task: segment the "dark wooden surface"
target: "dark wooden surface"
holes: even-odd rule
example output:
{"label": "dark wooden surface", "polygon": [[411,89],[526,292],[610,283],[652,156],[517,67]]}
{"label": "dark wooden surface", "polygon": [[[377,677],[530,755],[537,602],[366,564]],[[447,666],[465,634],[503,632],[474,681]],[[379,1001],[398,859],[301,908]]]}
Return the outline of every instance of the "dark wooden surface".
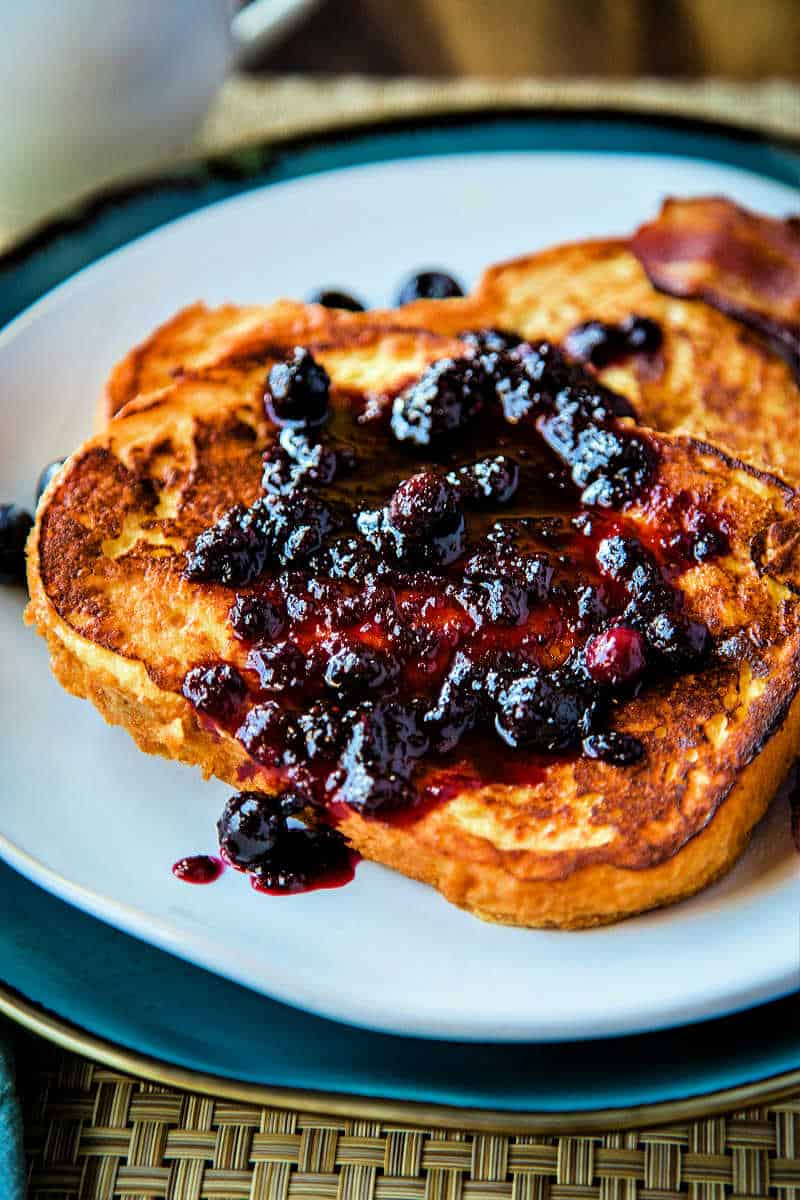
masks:
{"label": "dark wooden surface", "polygon": [[757,80],[770,76],[800,79],[800,0],[321,0],[319,9],[276,50],[258,64],[258,69],[274,72],[368,73],[374,75],[412,75],[573,76],[628,77],[640,75],[691,77],[718,75],[741,80]]}

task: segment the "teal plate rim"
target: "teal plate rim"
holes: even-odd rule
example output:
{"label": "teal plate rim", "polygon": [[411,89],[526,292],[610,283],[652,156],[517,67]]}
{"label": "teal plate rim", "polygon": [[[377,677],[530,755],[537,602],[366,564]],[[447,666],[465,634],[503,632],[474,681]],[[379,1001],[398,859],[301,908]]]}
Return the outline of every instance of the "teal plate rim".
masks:
{"label": "teal plate rim", "polygon": [[117,248],[171,221],[217,201],[262,186],[351,166],[441,154],[522,151],[596,152],[665,155],[702,159],[735,167],[800,188],[800,137],[766,136],[733,123],[609,109],[553,108],[481,108],[472,110],[353,123],[294,136],[248,144],[234,150],[179,162],[171,170],[96,192],[24,236],[0,254],[0,328],[58,284]]}
{"label": "teal plate rim", "polygon": [[187,963],[119,931],[57,899],[0,862],[0,977],[0,1012],[55,1041],[124,1070],[182,1088],[283,1107],[396,1120],[520,1132],[621,1127],[690,1118],[779,1097],[800,1088],[800,993],[733,1016],[650,1034],[578,1042],[515,1044],[445,1042],[375,1033],[296,1010]]}
{"label": "teal plate rim", "polygon": [[[7,986],[0,994],[0,1010],[64,1044],[94,1046],[98,1057],[123,1059],[146,1076],[241,1095],[260,1089],[269,1099],[319,1111],[380,1110],[411,1122],[424,1110],[449,1125],[467,1119],[483,1127],[509,1128],[526,1118],[526,1127],[612,1125],[672,1119],[800,1086],[800,992],[744,1013],[652,1034],[581,1042],[517,1045],[434,1042],[372,1033],[295,1010],[190,965],[77,911],[0,863],[0,975]],[[800,187],[800,141],[771,138],[725,123],[612,111],[485,109],[349,126],[251,146],[223,155],[181,163],[175,172],[100,193],[0,254],[0,326],[11,320],[52,287],[119,247],[185,214],[253,188],[354,165],[437,154],[514,151],[584,151],[693,157],[730,165]]]}

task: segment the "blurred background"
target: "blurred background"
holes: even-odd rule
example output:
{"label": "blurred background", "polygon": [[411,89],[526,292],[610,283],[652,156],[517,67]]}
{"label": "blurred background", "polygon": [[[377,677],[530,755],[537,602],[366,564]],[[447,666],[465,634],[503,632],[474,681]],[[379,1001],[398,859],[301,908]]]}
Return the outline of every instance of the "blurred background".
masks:
{"label": "blurred background", "polygon": [[734,122],[767,133],[800,137],[800,0],[248,0],[0,0],[0,247],[100,186],[178,165],[184,155],[215,154],[235,146],[359,122],[495,107],[620,109]]}
{"label": "blurred background", "polygon": [[769,75],[800,79],[800,0],[398,0],[322,0],[282,44],[255,58],[249,66],[258,71],[435,75],[439,76],[480,75],[506,78],[520,75],[630,77],[641,75],[683,77],[720,76],[740,80],[760,80]]}

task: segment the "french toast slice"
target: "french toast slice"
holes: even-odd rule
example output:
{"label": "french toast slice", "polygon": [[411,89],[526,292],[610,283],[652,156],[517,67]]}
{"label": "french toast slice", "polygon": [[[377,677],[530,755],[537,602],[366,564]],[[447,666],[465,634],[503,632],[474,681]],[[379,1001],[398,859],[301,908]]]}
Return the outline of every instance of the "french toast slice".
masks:
{"label": "french toast slice", "polygon": [[[345,334],[376,322],[455,335],[464,330],[495,326],[530,339],[545,336],[560,342],[569,332],[589,320],[614,324],[634,315],[656,321],[664,338],[656,353],[626,355],[597,371],[601,380],[630,399],[641,423],[665,432],[681,431],[710,441],[743,460],[776,472],[792,483],[800,482],[800,389],[789,364],[740,320],[716,310],[701,295],[694,299],[665,294],[654,287],[632,247],[645,246],[652,267],[650,246],[661,225],[658,220],[629,242],[620,239],[566,244],[487,269],[470,296],[444,301],[419,301],[395,310],[362,314],[339,313],[284,301],[271,305],[207,309],[201,303],[184,310],[129,354],[112,372],[101,404],[100,425],[136,395],[168,384],[176,369],[220,364],[292,339],[292,330],[309,321],[326,329],[332,319]],[[717,229],[720,257],[735,206],[718,200],[704,216],[705,223]],[[787,318],[779,296],[765,284],[760,306],[774,308],[774,330]],[[760,279],[769,278],[770,246],[765,244]],[[748,233],[757,245],[762,225]],[[682,253],[681,243],[668,250],[663,255]],[[663,270],[658,279],[670,283]]]}
{"label": "french toast slice", "polygon": [[[187,370],[162,390],[135,399],[72,456],[44,494],[29,545],[30,620],[48,641],[54,673],[67,690],[90,699],[108,721],[125,726],[143,750],[192,763],[237,787],[300,795],[308,820],[332,824],[365,856],[436,887],[447,899],[486,919],[527,926],[577,928],[609,922],[691,895],[732,866],[791,763],[800,732],[800,499],[787,484],[701,440],[640,429],[622,402],[545,346],[500,348],[426,331],[310,310],[291,313],[286,345],[260,343],[211,368]],[[304,381],[305,438],[334,458],[298,456],[298,429],[286,420],[287,382]],[[331,377],[324,425],[308,414],[321,396],[319,366]],[[312,347],[314,364],[296,355],[295,345]]]}

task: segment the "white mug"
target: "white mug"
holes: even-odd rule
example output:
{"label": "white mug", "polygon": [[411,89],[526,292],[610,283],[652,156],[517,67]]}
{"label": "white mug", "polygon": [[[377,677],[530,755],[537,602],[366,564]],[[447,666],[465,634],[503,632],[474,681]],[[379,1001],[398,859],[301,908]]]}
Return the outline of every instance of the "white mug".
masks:
{"label": "white mug", "polygon": [[151,166],[187,147],[231,65],[282,34],[310,4],[310,0],[256,0],[233,16],[231,0],[0,0],[0,237],[26,227],[96,185]]}

